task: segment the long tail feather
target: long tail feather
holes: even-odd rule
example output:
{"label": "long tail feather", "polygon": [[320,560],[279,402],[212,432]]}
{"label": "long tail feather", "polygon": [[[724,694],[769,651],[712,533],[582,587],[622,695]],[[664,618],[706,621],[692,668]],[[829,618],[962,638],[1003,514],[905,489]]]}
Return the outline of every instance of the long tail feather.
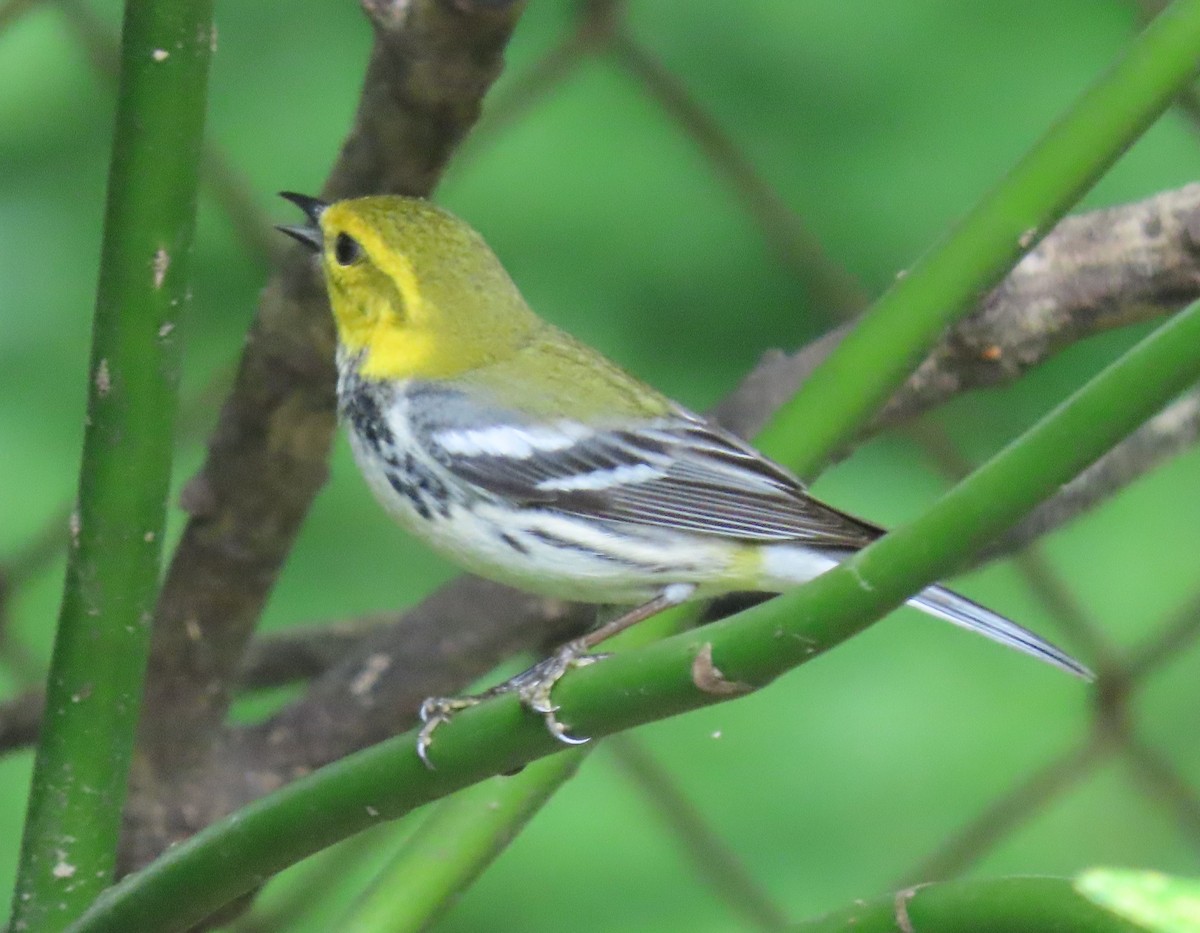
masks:
{"label": "long tail feather", "polygon": [[909,600],[908,604],[931,615],[980,634],[996,642],[1024,653],[1087,680],[1091,680],[1094,676],[1090,670],[1060,649],[1019,625],[976,603],[942,586],[930,586]]}

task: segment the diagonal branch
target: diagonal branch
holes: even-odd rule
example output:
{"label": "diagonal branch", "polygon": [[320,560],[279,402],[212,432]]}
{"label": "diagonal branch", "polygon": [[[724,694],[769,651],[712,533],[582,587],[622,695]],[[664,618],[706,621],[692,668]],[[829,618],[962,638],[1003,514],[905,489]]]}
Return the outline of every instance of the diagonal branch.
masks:
{"label": "diagonal branch", "polygon": [[[904,423],[966,391],[1006,384],[1075,342],[1097,333],[1173,312],[1200,295],[1200,184],[1192,184],[1136,202],[1065,218],[986,296],[974,313],[952,329],[889,402],[870,432]],[[807,376],[853,326],[847,323],[794,353],[769,353],[715,413],[718,419],[747,434],[757,433],[777,404],[794,394]]]}

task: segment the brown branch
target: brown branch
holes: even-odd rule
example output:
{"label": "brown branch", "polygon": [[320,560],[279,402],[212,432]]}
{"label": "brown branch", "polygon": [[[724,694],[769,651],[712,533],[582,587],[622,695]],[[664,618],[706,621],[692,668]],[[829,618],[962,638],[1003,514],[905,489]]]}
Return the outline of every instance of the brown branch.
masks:
{"label": "brown branch", "polygon": [[[595,614],[590,607],[544,599],[468,575],[445,586],[408,613],[374,633],[311,685],[306,695],[263,724],[236,731],[230,769],[251,771],[269,784],[290,778],[404,729],[415,721],[415,712],[424,698],[444,693],[449,683],[457,690],[494,668],[500,661],[528,649],[556,644],[586,629]],[[247,787],[253,797],[268,787]]]}
{"label": "brown branch", "polygon": [[1175,310],[1195,299],[1200,283],[1200,184],[1194,184],[1135,203],[1065,218],[983,301],[978,310],[954,329],[927,358],[880,415],[882,425],[905,421],[963,391],[1010,382],[1053,354],[1087,336]]}
{"label": "brown branch", "polygon": [[[1200,296],[1200,184],[1192,184],[1133,203],[1065,218],[981,303],[978,310],[950,331],[887,405],[868,433],[904,423],[966,391],[1009,383],[1066,347],[1095,333],[1173,312]],[[730,418],[741,430],[756,434],[775,408],[757,404],[760,394],[780,403],[793,395],[810,372],[835,346],[852,325],[844,325],[794,353],[769,352],[730,398],[715,409],[718,419]]]}
{"label": "brown branch", "polygon": [[[191,516],[167,574],[157,609],[143,724],[133,772],[125,865],[140,863],[227,809],[229,796],[216,790],[207,771],[220,759],[218,737],[227,712],[235,673],[251,632],[312,499],[324,481],[334,417],[332,325],[323,292],[308,259],[298,250],[289,252],[265,292],[231,394],[222,411],[204,467],[183,492],[182,505]],[[522,4],[497,0],[365,0],[364,8],[375,29],[375,40],[354,125],[323,192],[333,198],[373,192],[429,194],[455,145],[477,119],[482,96],[500,70],[504,48]]]}
{"label": "brown branch", "polygon": [[[340,622],[295,627],[256,638],[249,644],[236,678],[236,688],[239,693],[282,686],[312,679],[327,671],[361,645],[368,636],[397,621],[397,614],[380,614]],[[0,704],[0,755],[36,742],[44,707],[44,690],[40,685]]]}

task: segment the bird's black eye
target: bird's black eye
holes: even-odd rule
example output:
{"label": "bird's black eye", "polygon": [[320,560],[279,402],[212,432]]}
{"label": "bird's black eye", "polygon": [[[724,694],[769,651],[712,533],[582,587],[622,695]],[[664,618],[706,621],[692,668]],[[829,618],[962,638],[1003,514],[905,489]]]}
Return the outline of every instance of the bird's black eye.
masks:
{"label": "bird's black eye", "polygon": [[339,233],[336,238],[334,246],[334,256],[337,263],[343,266],[351,265],[361,258],[363,250],[360,243],[352,237],[345,233]]}

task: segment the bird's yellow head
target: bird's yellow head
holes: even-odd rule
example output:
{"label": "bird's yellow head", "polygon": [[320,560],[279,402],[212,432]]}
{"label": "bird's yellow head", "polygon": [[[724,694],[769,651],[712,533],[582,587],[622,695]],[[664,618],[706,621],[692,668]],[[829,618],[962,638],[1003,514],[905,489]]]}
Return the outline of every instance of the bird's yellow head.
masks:
{"label": "bird's yellow head", "polygon": [[448,378],[510,356],[533,337],[540,324],[489,247],[473,229],[449,213],[425,201],[397,196],[376,196],[328,203],[300,195],[284,194],[309,216],[314,226],[279,228],[320,254],[340,344],[355,357],[361,355],[360,372],[371,379]]}

